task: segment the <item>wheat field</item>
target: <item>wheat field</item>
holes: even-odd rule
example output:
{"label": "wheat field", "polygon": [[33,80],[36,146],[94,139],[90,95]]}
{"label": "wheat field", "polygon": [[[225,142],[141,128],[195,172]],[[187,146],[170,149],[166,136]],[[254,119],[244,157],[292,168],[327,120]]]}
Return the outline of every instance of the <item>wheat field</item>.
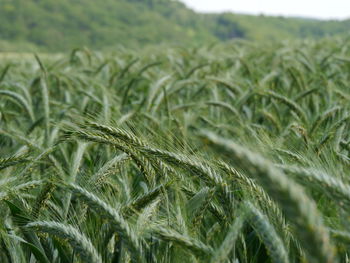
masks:
{"label": "wheat field", "polygon": [[346,38],[315,41],[283,42],[267,45],[241,41],[198,48],[167,47],[135,51],[122,49],[106,54],[78,48],[69,54],[57,56],[6,57],[0,63],[0,262],[62,263],[77,262],[223,262],[242,263],[265,262],[303,262],[320,263],[347,262],[350,243],[350,177],[350,124],[350,43]]}

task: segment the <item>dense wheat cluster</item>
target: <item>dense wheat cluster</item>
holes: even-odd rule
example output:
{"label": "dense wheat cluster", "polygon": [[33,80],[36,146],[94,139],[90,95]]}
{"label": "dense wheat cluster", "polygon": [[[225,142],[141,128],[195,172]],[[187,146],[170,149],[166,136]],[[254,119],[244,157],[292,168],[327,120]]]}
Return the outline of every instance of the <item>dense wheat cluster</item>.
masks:
{"label": "dense wheat cluster", "polygon": [[350,43],[342,38],[315,42],[283,43],[267,46],[242,41],[196,49],[172,48],[134,52],[122,49],[112,54],[102,54],[83,49],[59,57],[39,56],[30,58],[2,57],[0,68],[0,262],[64,263],[73,262],[224,262],[238,263],[265,262],[310,262],[318,263],[347,262],[350,243],[350,184],[349,175],[350,159],[349,116],[350,98]]}

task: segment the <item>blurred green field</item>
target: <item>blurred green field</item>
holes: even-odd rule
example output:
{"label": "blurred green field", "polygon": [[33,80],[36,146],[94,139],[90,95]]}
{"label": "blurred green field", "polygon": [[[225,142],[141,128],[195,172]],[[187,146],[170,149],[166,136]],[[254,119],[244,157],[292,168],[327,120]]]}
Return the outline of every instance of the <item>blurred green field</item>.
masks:
{"label": "blurred green field", "polygon": [[78,47],[86,46],[95,50],[114,50],[120,46],[136,48],[159,44],[178,45],[189,47],[203,46],[215,42],[229,41],[237,38],[255,41],[279,41],[283,39],[293,40],[310,38],[317,39],[332,36],[350,37],[350,19],[342,20],[321,20],[305,18],[279,17],[261,15],[257,16],[231,13],[198,13],[185,6],[181,1],[173,0],[106,0],[98,2],[94,0],[57,0],[1,0],[0,5],[0,51],[51,52],[65,52]]}
{"label": "blurred green field", "polygon": [[0,59],[0,262],[58,262],[230,262],[234,263],[273,262],[349,262],[350,228],[349,132],[350,70],[350,42],[343,37],[315,41],[300,41],[260,44],[242,40],[198,48],[154,47],[137,51],[120,49],[106,54],[85,49],[77,49],[70,53],[57,55],[2,53]]}

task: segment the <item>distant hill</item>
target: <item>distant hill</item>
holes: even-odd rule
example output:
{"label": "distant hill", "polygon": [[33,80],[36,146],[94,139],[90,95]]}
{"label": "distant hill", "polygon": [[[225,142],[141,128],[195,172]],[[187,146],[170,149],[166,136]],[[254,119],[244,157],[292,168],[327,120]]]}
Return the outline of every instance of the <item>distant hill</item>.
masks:
{"label": "distant hill", "polygon": [[240,15],[228,13],[220,14],[199,14],[188,8],[180,2],[167,0],[104,0],[100,1],[92,0],[0,0],[0,51],[11,51],[39,49],[49,51],[60,51],[82,46],[98,49],[120,45],[135,47],[163,43],[168,43],[186,45],[196,45],[204,43],[241,38],[260,40],[287,38],[321,37],[329,35],[345,34],[349,31],[350,21],[322,21],[305,19],[259,16]]}

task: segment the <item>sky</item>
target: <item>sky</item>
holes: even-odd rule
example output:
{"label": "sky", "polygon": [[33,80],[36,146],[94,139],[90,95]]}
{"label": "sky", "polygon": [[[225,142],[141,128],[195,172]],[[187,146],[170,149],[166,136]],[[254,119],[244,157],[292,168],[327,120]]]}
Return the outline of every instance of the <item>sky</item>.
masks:
{"label": "sky", "polygon": [[230,11],[238,13],[255,14],[275,15],[308,17],[312,18],[327,19],[343,19],[350,18],[350,0],[180,0],[188,6],[198,11],[205,12],[215,12]]}

